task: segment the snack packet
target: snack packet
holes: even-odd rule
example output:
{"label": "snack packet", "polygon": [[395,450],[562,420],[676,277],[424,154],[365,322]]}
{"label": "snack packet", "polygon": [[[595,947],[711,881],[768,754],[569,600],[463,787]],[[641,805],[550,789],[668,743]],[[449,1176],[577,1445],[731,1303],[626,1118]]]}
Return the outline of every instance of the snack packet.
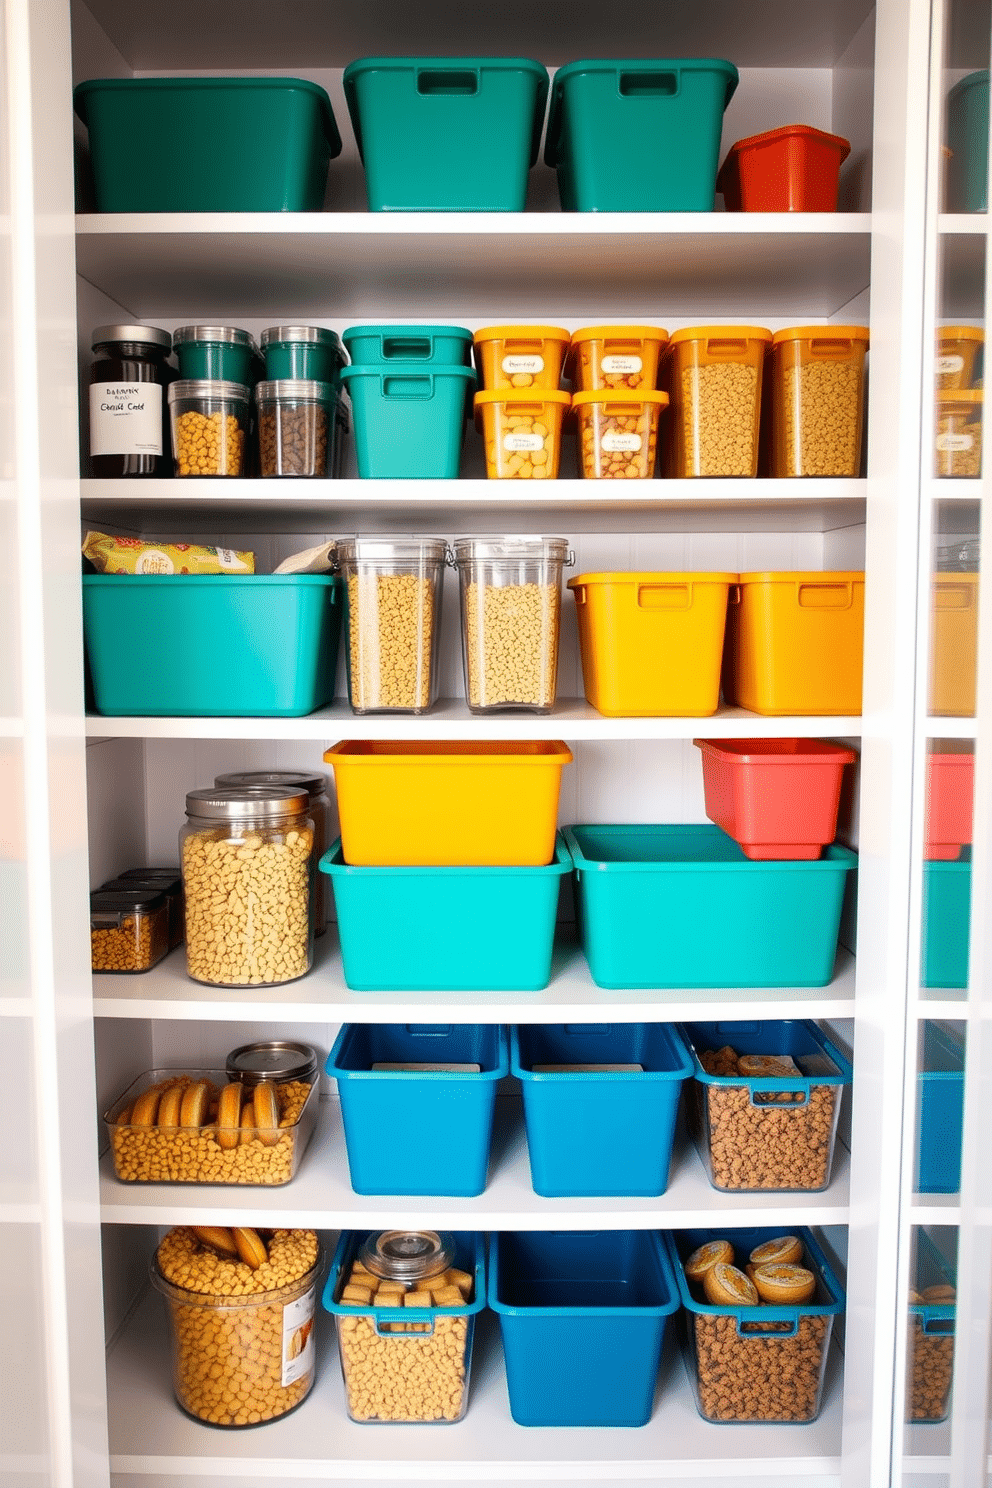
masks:
{"label": "snack packet", "polygon": [[97,532],[87,532],[82,547],[83,556],[101,573],[144,575],[192,574],[254,574],[254,554],[225,548],[185,543],[150,542],[137,538],[111,536]]}

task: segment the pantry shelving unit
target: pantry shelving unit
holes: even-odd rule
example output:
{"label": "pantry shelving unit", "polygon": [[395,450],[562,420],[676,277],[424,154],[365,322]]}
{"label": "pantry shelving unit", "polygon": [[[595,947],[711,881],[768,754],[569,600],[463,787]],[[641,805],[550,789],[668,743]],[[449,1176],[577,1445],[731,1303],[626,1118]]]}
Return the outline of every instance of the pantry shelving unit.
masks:
{"label": "pantry shelving unit", "polygon": [[[13,675],[0,679],[0,754],[12,802],[0,853],[0,891],[11,950],[1,961],[0,1016],[29,1139],[15,1149],[2,1233],[12,1260],[0,1270],[3,1339],[20,1365],[4,1388],[12,1429],[0,1460],[13,1482],[91,1488],[196,1488],[235,1475],[244,1483],[572,1482],[821,1483],[825,1488],[974,1487],[988,1475],[988,1327],[962,1335],[953,1419],[945,1426],[902,1428],[906,1268],[913,1225],[959,1226],[959,1316],[988,1320],[989,1197],[981,1159],[992,958],[978,912],[969,993],[918,989],[921,740],[987,738],[988,701],[975,719],[925,718],[927,543],[937,513],[945,531],[975,531],[985,482],[934,482],[922,468],[937,277],[945,313],[984,317],[985,219],[939,212],[939,125],[926,109],[958,72],[988,64],[988,6],[940,0],[757,0],[631,0],[618,26],[591,0],[561,6],[376,3],[167,0],[5,0],[0,176],[0,331],[14,376],[0,401],[0,611],[12,637]],[[307,978],[248,1000],[189,982],[175,953],[144,977],[89,976],[87,885],[144,858],[174,857],[184,791],[228,767],[311,765],[339,737],[564,737],[577,752],[563,795],[563,819],[702,819],[694,738],[796,735],[853,739],[861,747],[860,788],[847,828],[860,853],[856,958],[843,951],[829,988],[602,992],[566,939],[545,994],[355,994],[345,987],[332,931]],[[77,545],[83,523],[149,535],[202,534],[269,553],[302,545],[299,535],[371,530],[558,530],[574,538],[580,567],[867,569],[865,715],[771,720],[726,707],[711,719],[603,719],[581,700],[574,636],[564,638],[563,697],[550,717],[470,717],[451,660],[443,703],[423,719],[354,718],[344,701],[302,720],[85,717]],[[142,1287],[157,1228],[195,1218],[342,1226],[439,1220],[482,1228],[589,1226],[668,1227],[734,1221],[816,1225],[847,1275],[847,1322],[832,1350],[823,1415],[809,1427],[715,1427],[698,1418],[683,1368],[669,1345],[651,1425],[638,1431],[523,1430],[510,1421],[495,1328],[482,1327],[467,1417],[454,1427],[374,1429],[347,1421],[330,1327],[324,1327],[318,1384],[301,1411],[258,1432],[215,1432],[184,1417],[172,1402],[161,1312]],[[78,388],[93,325],[126,318],[168,325],[204,317],[257,327],[275,320],[446,320],[473,326],[503,320],[799,323],[864,321],[872,328],[867,473],[855,481],[656,481],[634,492],[566,478],[535,493],[479,480],[478,449],[458,482],[154,482],[80,480]],[[542,1201],[530,1190],[515,1101],[505,1101],[491,1186],[473,1201],[362,1200],[346,1182],[335,1101],[322,1102],[320,1128],[296,1181],[280,1190],[123,1187],[99,1163],[101,1106],[144,1067],[215,1062],[243,1037],[302,1036],[326,1051],[342,1019],[492,1021],[677,1019],[704,1010],[708,1017],[812,1016],[830,1022],[854,1049],[855,1084],[833,1179],[822,1195],[718,1195],[682,1136],[668,1193],[656,1200]],[[340,85],[342,65],[363,53],[421,53],[426,38],[449,55],[523,50],[553,66],[582,55],[727,55],[742,69],[724,141],[801,117],[853,140],[838,215],[558,214],[550,174],[540,166],[523,215],[367,215]],[[71,83],[88,76],[224,70],[302,74],[328,87],[347,144],[320,215],[73,216]],[[964,1175],[961,1195],[911,1194],[916,1023],[923,1017],[964,1019],[969,1029]],[[987,892],[991,826],[975,837],[976,893]],[[992,822],[992,782],[980,753],[976,822]],[[992,645],[984,645],[980,700],[992,701]],[[176,664],[195,664],[195,637],[180,637]]]}

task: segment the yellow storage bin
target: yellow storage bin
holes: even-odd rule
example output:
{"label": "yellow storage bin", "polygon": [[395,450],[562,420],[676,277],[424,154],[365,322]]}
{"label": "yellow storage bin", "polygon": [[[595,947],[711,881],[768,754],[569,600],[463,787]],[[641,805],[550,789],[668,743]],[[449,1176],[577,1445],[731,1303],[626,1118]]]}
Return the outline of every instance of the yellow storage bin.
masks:
{"label": "yellow storage bin", "polygon": [[978,572],[938,573],[933,576],[931,628],[929,710],[934,715],[965,717],[975,716],[976,706],[978,623]]}
{"label": "yellow storage bin", "polygon": [[718,572],[682,573],[620,572],[583,574],[568,581],[575,598],[586,701],[606,716],[708,716],[715,712],[719,703],[720,670],[729,587],[737,581],[737,574]]}
{"label": "yellow storage bin", "polygon": [[492,391],[530,389],[558,390],[565,357],[571,342],[570,332],[562,327],[536,325],[501,325],[479,329],[473,337],[475,361],[484,389]]}
{"label": "yellow storage bin", "polygon": [[560,460],[562,425],[571,403],[570,393],[554,390],[516,393],[498,391],[477,393],[474,400],[476,424],[484,438],[488,479],[527,479],[544,480],[557,478]]}
{"label": "yellow storage bin", "polygon": [[656,389],[660,357],[669,340],[668,332],[662,328],[640,325],[587,326],[573,333],[567,368],[578,390],[587,392],[614,389],[633,391]]}
{"label": "yellow storage bin", "polygon": [[772,332],[758,326],[696,326],[673,333],[663,363],[663,383],[670,395],[671,411],[668,419],[666,473],[672,477],[754,477],[757,473],[760,411],[764,357]]}
{"label": "yellow storage bin", "polygon": [[648,479],[654,477],[659,419],[668,404],[668,394],[644,388],[641,392],[620,391],[578,392],[571,397],[578,429],[581,476],[586,478],[617,479]]}
{"label": "yellow storage bin", "polygon": [[553,861],[561,771],[573,759],[570,749],[561,741],[411,741],[353,740],[336,744],[322,756],[334,769],[344,862],[359,866],[544,866]]}
{"label": "yellow storage bin", "polygon": [[785,572],[744,573],[729,597],[723,680],[726,701],[764,715],[860,714],[862,703],[862,666],[864,610],[864,573],[859,571]]}
{"label": "yellow storage bin", "polygon": [[777,477],[856,477],[860,474],[864,399],[864,367],[869,338],[867,326],[798,326],[776,332],[772,340],[771,375],[772,476]]}
{"label": "yellow storage bin", "polygon": [[984,330],[971,326],[948,326],[937,327],[936,340],[935,386],[940,391],[971,389],[974,383],[977,362],[984,345]]}
{"label": "yellow storage bin", "polygon": [[934,446],[934,475],[944,478],[967,478],[976,479],[981,475],[982,449],[983,390],[962,390],[937,394],[935,411],[936,427]]}

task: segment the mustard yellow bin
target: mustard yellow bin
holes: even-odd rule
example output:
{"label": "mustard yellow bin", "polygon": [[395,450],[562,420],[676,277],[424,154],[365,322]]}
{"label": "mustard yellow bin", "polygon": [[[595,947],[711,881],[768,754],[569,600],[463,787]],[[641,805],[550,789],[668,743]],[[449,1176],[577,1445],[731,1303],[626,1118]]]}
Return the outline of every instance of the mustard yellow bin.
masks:
{"label": "mustard yellow bin", "polygon": [[729,589],[737,580],[737,574],[720,572],[617,572],[583,574],[568,581],[575,598],[586,701],[605,716],[708,716],[715,712],[719,702],[720,672]]}
{"label": "mustard yellow bin", "polygon": [[474,401],[476,426],[484,439],[488,479],[522,479],[545,480],[557,478],[560,464],[563,422],[571,406],[571,394],[555,389],[484,391],[476,394]]}
{"label": "mustard yellow bin", "polygon": [[483,387],[486,391],[533,389],[555,390],[559,388],[565,357],[571,342],[570,332],[562,327],[539,325],[499,325],[479,329],[474,336],[474,352],[477,368]]}
{"label": "mustard yellow bin", "polygon": [[729,596],[723,676],[725,701],[764,715],[857,715],[861,713],[864,606],[864,574],[860,571],[784,571],[742,574]]}
{"label": "mustard yellow bin", "polygon": [[978,572],[947,572],[933,574],[932,587],[930,679],[929,711],[934,715],[967,717],[974,716],[976,708],[978,625]]}
{"label": "mustard yellow bin", "polygon": [[574,756],[563,742],[515,740],[423,741],[348,740],[334,745],[322,757],[334,769],[344,862],[356,866],[545,866],[553,861],[561,772]]}
{"label": "mustard yellow bin", "polygon": [[578,390],[589,392],[605,390],[654,390],[657,386],[660,357],[669,340],[668,332],[662,328],[640,325],[601,325],[581,328],[573,333],[566,368]]}

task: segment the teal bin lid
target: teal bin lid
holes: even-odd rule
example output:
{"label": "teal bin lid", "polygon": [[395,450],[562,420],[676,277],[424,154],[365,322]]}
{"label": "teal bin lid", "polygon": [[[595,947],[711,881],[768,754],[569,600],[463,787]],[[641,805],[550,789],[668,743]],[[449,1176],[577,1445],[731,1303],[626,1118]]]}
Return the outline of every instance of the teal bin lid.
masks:
{"label": "teal bin lid", "polygon": [[738,68],[728,60],[716,58],[681,59],[664,59],[617,59],[579,60],[566,64],[557,71],[552,84],[551,103],[544,153],[545,163],[552,168],[558,165],[562,126],[563,99],[565,84],[580,75],[595,74],[634,74],[702,72],[722,72],[726,79],[724,110],[736,90],[739,80]]}

